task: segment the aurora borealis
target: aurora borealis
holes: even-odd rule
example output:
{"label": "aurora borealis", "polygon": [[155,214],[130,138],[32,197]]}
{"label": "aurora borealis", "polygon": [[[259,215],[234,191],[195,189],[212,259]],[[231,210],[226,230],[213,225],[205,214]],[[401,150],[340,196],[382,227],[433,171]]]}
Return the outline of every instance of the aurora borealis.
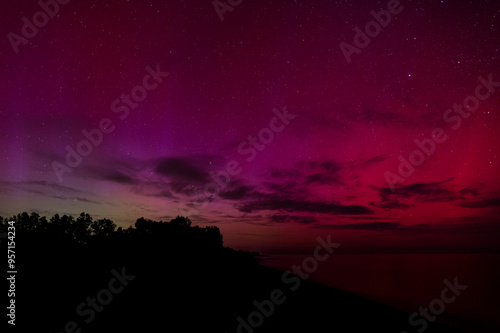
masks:
{"label": "aurora borealis", "polygon": [[[400,1],[401,11],[347,61],[340,44],[356,45],[356,34],[375,18],[369,13],[388,9],[388,1],[375,2],[333,1],[242,1],[220,19],[211,1],[60,1],[57,12],[15,51],[8,33],[21,35],[25,16],[30,22],[41,7],[34,0],[4,4],[0,52],[3,62],[0,99],[0,215],[6,217],[22,211],[35,211],[42,215],[91,213],[95,218],[109,218],[125,228],[140,217],[167,220],[185,214],[197,225],[218,225],[228,246],[265,252],[300,253],[312,246],[318,235],[333,234],[347,251],[430,252],[497,251],[499,247],[500,180],[498,154],[500,115],[500,40],[499,33],[500,3],[492,1]],[[412,158],[426,159],[391,189],[385,173],[397,175],[402,155],[407,161],[419,142],[431,139],[436,128],[441,129],[432,153],[420,152]],[[82,139],[93,143],[80,149],[87,154],[59,178],[54,170],[54,162],[67,166],[67,145],[76,151]],[[483,96],[476,107],[468,96]]]}

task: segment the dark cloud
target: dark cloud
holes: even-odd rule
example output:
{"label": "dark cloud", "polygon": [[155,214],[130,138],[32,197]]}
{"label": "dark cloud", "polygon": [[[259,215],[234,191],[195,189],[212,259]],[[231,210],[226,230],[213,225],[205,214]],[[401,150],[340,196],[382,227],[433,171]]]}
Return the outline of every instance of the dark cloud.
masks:
{"label": "dark cloud", "polygon": [[271,169],[266,175],[267,181],[263,184],[270,190],[289,193],[300,193],[304,196],[310,190],[310,186],[317,186],[337,184],[342,185],[346,185],[340,172],[344,169],[343,165],[333,160],[325,161],[304,161],[295,163],[293,167],[288,169]]}
{"label": "dark cloud", "polygon": [[400,233],[415,234],[441,234],[445,235],[471,233],[491,233],[498,234],[500,231],[500,224],[494,219],[481,220],[485,222],[478,222],[474,224],[469,223],[433,224],[428,224],[406,225],[396,222],[371,222],[347,224],[331,224],[315,225],[311,228],[318,229],[351,230],[380,231],[394,231]]}
{"label": "dark cloud", "polygon": [[363,168],[371,167],[373,165],[384,161],[388,158],[387,157],[380,155],[379,155],[359,164],[358,167]]}
{"label": "dark cloud", "polygon": [[296,179],[301,178],[302,174],[299,170],[295,169],[281,169],[271,168],[271,169],[267,175],[267,178],[270,179],[277,180],[284,179],[288,180],[289,179]]}
{"label": "dark cloud", "polygon": [[344,216],[339,216],[340,218],[344,218],[350,220],[382,220],[380,219],[387,220],[391,218],[380,217],[366,216],[348,216],[342,217]]}
{"label": "dark cloud", "polygon": [[0,192],[11,191],[18,191],[26,193],[35,194],[45,197],[61,200],[74,201],[96,204],[103,204],[85,197],[82,195],[89,195],[92,193],[87,193],[77,189],[51,182],[40,180],[31,180],[33,181],[13,182],[0,181]]}
{"label": "dark cloud", "polygon": [[414,206],[403,203],[401,203],[397,200],[392,200],[390,201],[385,201],[377,203],[371,202],[370,203],[371,206],[384,209],[386,210],[395,209],[408,209]]}
{"label": "dark cloud", "polygon": [[193,189],[197,186],[202,186],[207,183],[212,181],[209,177],[210,169],[204,170],[201,166],[210,165],[210,161],[221,163],[219,158],[207,156],[194,156],[190,157],[172,157],[148,160],[128,160],[127,162],[118,160],[110,161],[106,161],[106,165],[86,165],[78,168],[77,173],[80,177],[85,178],[89,177],[95,179],[103,180],[124,185],[131,185],[131,191],[136,194],[147,196],[163,198],[177,198],[176,195],[195,196]]}
{"label": "dark cloud", "polygon": [[468,208],[482,208],[499,207],[500,205],[500,198],[492,198],[490,199],[485,199],[477,201],[468,201],[457,203],[457,206]]}
{"label": "dark cloud", "polygon": [[481,223],[478,219],[475,223],[462,223],[440,224],[423,224],[411,226],[405,226],[397,230],[414,234],[421,233],[428,233],[448,235],[451,234],[469,234],[474,233],[487,234],[491,233],[498,234],[500,231],[500,224],[498,223],[498,219],[492,218],[483,218]]}
{"label": "dark cloud", "polygon": [[[239,200],[237,207],[239,211],[247,213],[264,210],[294,212],[311,212],[321,214],[346,215],[365,215],[373,213],[372,209],[361,205],[353,204],[346,205],[337,199],[333,202],[332,197],[312,200],[308,198],[315,197],[315,187],[319,186],[337,184],[343,185],[343,178],[341,174],[346,167],[334,160],[317,160],[315,161],[304,161],[296,163],[293,168],[285,169],[271,169],[265,176],[267,181],[263,183],[261,188],[243,186],[230,189],[220,195],[223,199]],[[291,221],[291,218],[284,218],[282,214],[276,214],[273,222],[284,221]],[[301,223],[309,223],[316,221],[311,218],[305,218],[297,217]],[[368,164],[382,160],[382,157],[375,157]],[[349,199],[356,199],[355,195]]]}
{"label": "dark cloud", "polygon": [[331,176],[330,174],[326,173],[314,173],[316,174],[308,175],[306,178],[305,184],[311,184],[315,183],[323,185],[324,184],[330,184],[334,183],[338,184],[342,184],[339,176]]}
{"label": "dark cloud", "polygon": [[288,215],[280,215],[276,214],[271,216],[270,219],[273,222],[281,223],[296,222],[302,224],[309,224],[313,223],[317,221],[317,218],[313,216],[308,216]]}
{"label": "dark cloud", "polygon": [[303,187],[299,187],[297,182],[295,181],[286,181],[284,182],[277,183],[271,182],[265,182],[263,183],[263,187],[274,192],[279,193],[291,193],[304,192],[305,188]]}
{"label": "dark cloud", "polygon": [[116,165],[110,162],[105,165],[89,165],[81,166],[76,169],[76,173],[83,178],[90,178],[107,181],[120,184],[130,185],[137,184],[138,180],[132,175],[137,171],[130,170],[123,165]]}
{"label": "dark cloud", "polygon": [[350,112],[348,118],[362,123],[378,123],[384,125],[391,125],[404,124],[408,126],[415,126],[414,122],[413,122],[408,118],[400,114],[392,112],[383,112],[372,109],[366,108],[356,112]]}
{"label": "dark cloud", "polygon": [[[71,193],[75,194],[78,193],[82,193],[82,191],[71,187],[65,186],[52,182],[45,181],[41,180],[34,180],[32,181],[22,181],[18,182],[0,181],[0,190],[3,188],[15,188],[24,190],[29,191],[36,191],[36,193],[47,193],[51,191],[56,191],[60,193]],[[33,190],[36,188],[37,190]]]}
{"label": "dark cloud", "polygon": [[415,206],[415,201],[426,202],[448,202],[459,201],[455,204],[460,207],[469,208],[481,208],[496,207],[500,206],[500,198],[497,196],[489,198],[479,198],[480,194],[476,188],[471,186],[457,191],[453,190],[453,187],[448,184],[454,179],[450,178],[443,181],[427,183],[417,183],[396,188],[394,192],[388,187],[374,189],[378,191],[381,201],[377,203],[371,202],[370,205],[376,207],[386,209],[407,209]]}
{"label": "dark cloud", "polygon": [[268,195],[266,196],[262,199],[243,203],[239,208],[240,211],[249,213],[254,211],[269,210],[282,210],[290,212],[307,212],[326,213],[340,215],[361,215],[374,213],[372,210],[360,205],[343,205],[332,202],[315,202],[298,200],[276,197],[278,196]]}
{"label": "dark cloud", "polygon": [[[341,170],[342,168],[341,164],[340,164],[333,160],[328,160],[330,161],[327,161],[320,163],[320,168],[330,173],[335,173]],[[315,164],[311,164],[311,167],[314,168]]]}
{"label": "dark cloud", "polygon": [[466,188],[465,188],[459,191],[460,194],[464,195],[468,195],[477,196],[479,195],[479,191],[475,188],[471,186]]}
{"label": "dark cloud", "polygon": [[112,170],[106,170],[106,171],[100,174],[99,177],[100,179],[117,183],[122,184],[129,184],[129,185],[138,183],[137,182],[137,180],[121,172]]}
{"label": "dark cloud", "polygon": [[159,181],[157,182],[144,181],[135,185],[131,189],[131,191],[136,194],[153,197],[166,198],[176,198],[172,193],[171,188],[168,183]]}
{"label": "dark cloud", "polygon": [[177,181],[182,180],[186,182],[190,182],[198,184],[201,183],[205,183],[209,181],[208,176],[208,172],[204,170],[190,158],[173,157],[169,158],[164,158],[158,161],[158,163],[154,170],[156,173],[165,177],[176,179]]}
{"label": "dark cloud", "polygon": [[327,160],[325,161],[304,161],[295,163],[293,167],[288,169],[278,169],[274,168],[270,170],[268,174],[267,173],[268,178],[277,180],[282,179],[288,180],[292,179],[296,180],[303,179],[307,179],[309,176],[317,174],[324,174],[332,176],[340,171],[344,168],[342,164],[337,162],[334,160]]}
{"label": "dark cloud", "polygon": [[318,229],[324,229],[345,230],[362,230],[379,231],[394,230],[400,227],[400,223],[390,222],[368,222],[364,223],[344,224],[337,224],[319,225],[312,227]]}
{"label": "dark cloud", "polygon": [[398,187],[393,191],[390,187],[378,188],[374,188],[378,191],[383,203],[393,202],[399,198],[408,199],[412,198],[422,202],[448,202],[463,199],[463,195],[448,188],[447,183],[454,179],[452,178],[443,181],[427,183],[417,183],[405,186]]}
{"label": "dark cloud", "polygon": [[99,202],[95,201],[84,198],[77,197],[76,200],[83,202],[95,204],[102,204]]}
{"label": "dark cloud", "polygon": [[223,193],[219,194],[220,197],[224,199],[231,200],[236,200],[247,199],[251,197],[253,193],[254,187],[250,186],[243,185],[239,185],[223,192]]}

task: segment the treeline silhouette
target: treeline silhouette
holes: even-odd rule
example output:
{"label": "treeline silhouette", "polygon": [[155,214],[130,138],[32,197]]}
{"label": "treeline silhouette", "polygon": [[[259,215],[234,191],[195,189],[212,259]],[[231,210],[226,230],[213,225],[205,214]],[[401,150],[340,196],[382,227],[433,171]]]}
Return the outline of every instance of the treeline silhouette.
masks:
{"label": "treeline silhouette", "polygon": [[55,214],[49,219],[34,212],[30,214],[24,212],[8,218],[0,217],[0,233],[7,233],[8,221],[14,221],[17,234],[22,234],[22,239],[38,239],[43,238],[46,242],[50,241],[68,245],[80,245],[95,246],[103,242],[108,247],[124,243],[151,246],[157,246],[164,249],[177,250],[187,253],[199,250],[206,251],[222,250],[250,261],[255,261],[259,253],[247,251],[236,251],[223,245],[223,236],[218,227],[214,226],[201,227],[193,224],[188,217],[178,216],[168,222],[162,221],[155,221],[142,217],[137,219],[135,225],[127,228],[118,227],[112,220],[106,218],[94,220],[90,214],[82,212],[76,219],[72,216]]}
{"label": "treeline silhouette", "polygon": [[[398,332],[408,326],[408,314],[359,297],[304,281],[298,290],[293,292],[283,283],[282,272],[258,265],[255,253],[234,250],[223,245],[223,236],[216,226],[200,227],[192,224],[189,218],[179,216],[167,222],[138,218],[134,226],[126,228],[117,227],[110,219],[93,220],[89,214],[81,213],[76,219],[71,216],[56,214],[49,219],[34,213],[22,213],[6,219],[0,217],[0,233],[7,233],[8,221],[15,221],[16,231],[15,247],[16,283],[16,331],[66,332],[73,333],[98,332],[229,332],[253,333],[270,332],[324,332],[326,327],[330,331],[348,332],[375,331]],[[254,301],[262,302],[269,299],[271,291],[281,289],[288,300],[273,311],[257,329],[238,328],[238,316],[246,319],[256,308]],[[133,278],[123,290],[109,301],[101,291],[109,287],[114,271],[125,273]],[[104,297],[93,318],[79,314],[77,309],[84,302],[89,310],[91,300]],[[427,333],[453,331],[436,325],[435,330],[429,326]]]}
{"label": "treeline silhouette", "polygon": [[193,226],[190,218],[178,216],[169,222],[155,221],[142,217],[136,220],[135,227],[130,226],[126,229],[117,226],[113,221],[106,218],[95,220],[89,214],[82,212],[76,219],[70,215],[62,215],[56,214],[49,219],[34,212],[30,214],[24,212],[6,219],[0,216],[0,232],[7,233],[8,221],[15,221],[16,232],[25,234],[36,233],[40,236],[67,240],[82,244],[108,237],[108,239],[119,237],[131,238],[148,236],[170,242],[208,248],[223,248],[223,238],[218,227],[214,226],[201,227]]}
{"label": "treeline silhouette", "polygon": [[[80,323],[82,330],[94,332],[103,331],[114,331],[120,327],[127,330],[133,327],[140,331],[169,314],[170,321],[166,328],[181,321],[189,322],[197,311],[197,318],[215,321],[212,325],[218,326],[230,323],[216,318],[212,312],[221,296],[228,292],[228,301],[237,303],[233,289],[222,290],[238,280],[238,275],[248,275],[257,267],[256,253],[232,249],[223,245],[223,237],[218,227],[214,226],[201,227],[193,224],[188,217],[179,216],[167,222],[150,220],[143,217],[137,219],[135,225],[127,228],[118,227],[114,222],[107,218],[94,220],[91,215],[83,212],[77,217],[56,214],[49,218],[37,214],[24,212],[8,218],[0,217],[0,233],[7,233],[10,220],[15,222],[15,243],[17,278],[18,327],[33,328],[53,332],[64,331],[64,325],[69,321]],[[108,284],[113,269],[120,272],[123,267],[129,275],[137,276],[116,300],[90,323],[84,323],[75,310],[78,304],[93,296]],[[201,325],[198,321],[188,325]]]}

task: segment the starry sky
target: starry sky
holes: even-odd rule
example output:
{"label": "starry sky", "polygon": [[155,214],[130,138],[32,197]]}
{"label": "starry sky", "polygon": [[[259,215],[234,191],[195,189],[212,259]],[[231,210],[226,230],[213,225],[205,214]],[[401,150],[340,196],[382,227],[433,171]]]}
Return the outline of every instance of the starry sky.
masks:
{"label": "starry sky", "polygon": [[[500,116],[500,3],[496,1],[312,1],[213,1],[149,0],[69,1],[63,4],[47,6],[49,15],[37,14],[42,9],[36,1],[12,1],[2,9],[0,55],[3,63],[0,85],[0,215],[5,217],[24,211],[45,215],[90,213],[95,219],[107,217],[126,228],[142,216],[156,220],[168,220],[186,214],[196,225],[218,225],[228,246],[270,253],[307,253],[318,236],[331,234],[348,252],[426,252],[499,251],[500,182],[498,153]],[[382,10],[391,15],[390,22],[366,32],[366,25]],[[415,141],[426,142],[429,154],[413,153],[418,147]],[[416,163],[411,172],[400,166],[402,158]],[[350,45],[348,57],[341,46]]]}

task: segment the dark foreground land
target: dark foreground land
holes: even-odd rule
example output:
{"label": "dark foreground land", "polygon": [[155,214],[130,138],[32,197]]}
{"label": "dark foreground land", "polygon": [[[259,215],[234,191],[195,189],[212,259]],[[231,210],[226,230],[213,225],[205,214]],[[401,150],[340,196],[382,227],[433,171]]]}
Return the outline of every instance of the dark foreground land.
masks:
{"label": "dark foreground land", "polygon": [[[16,263],[18,272],[16,282],[16,329],[9,325],[9,331],[66,332],[244,332],[405,332],[417,332],[408,325],[409,314],[371,301],[288,275],[286,284],[283,279],[283,272],[260,266],[253,254],[222,247],[222,236],[216,227],[191,227],[189,219],[178,218],[168,223],[161,223],[139,219],[134,229],[116,231],[114,227],[105,229],[106,221],[101,223],[101,229],[85,215],[74,221],[35,221],[36,227],[31,227],[28,220],[16,222]],[[433,322],[424,332],[458,332]],[[270,305],[273,298],[280,304]],[[250,326],[249,321],[254,323],[255,328]]]}

